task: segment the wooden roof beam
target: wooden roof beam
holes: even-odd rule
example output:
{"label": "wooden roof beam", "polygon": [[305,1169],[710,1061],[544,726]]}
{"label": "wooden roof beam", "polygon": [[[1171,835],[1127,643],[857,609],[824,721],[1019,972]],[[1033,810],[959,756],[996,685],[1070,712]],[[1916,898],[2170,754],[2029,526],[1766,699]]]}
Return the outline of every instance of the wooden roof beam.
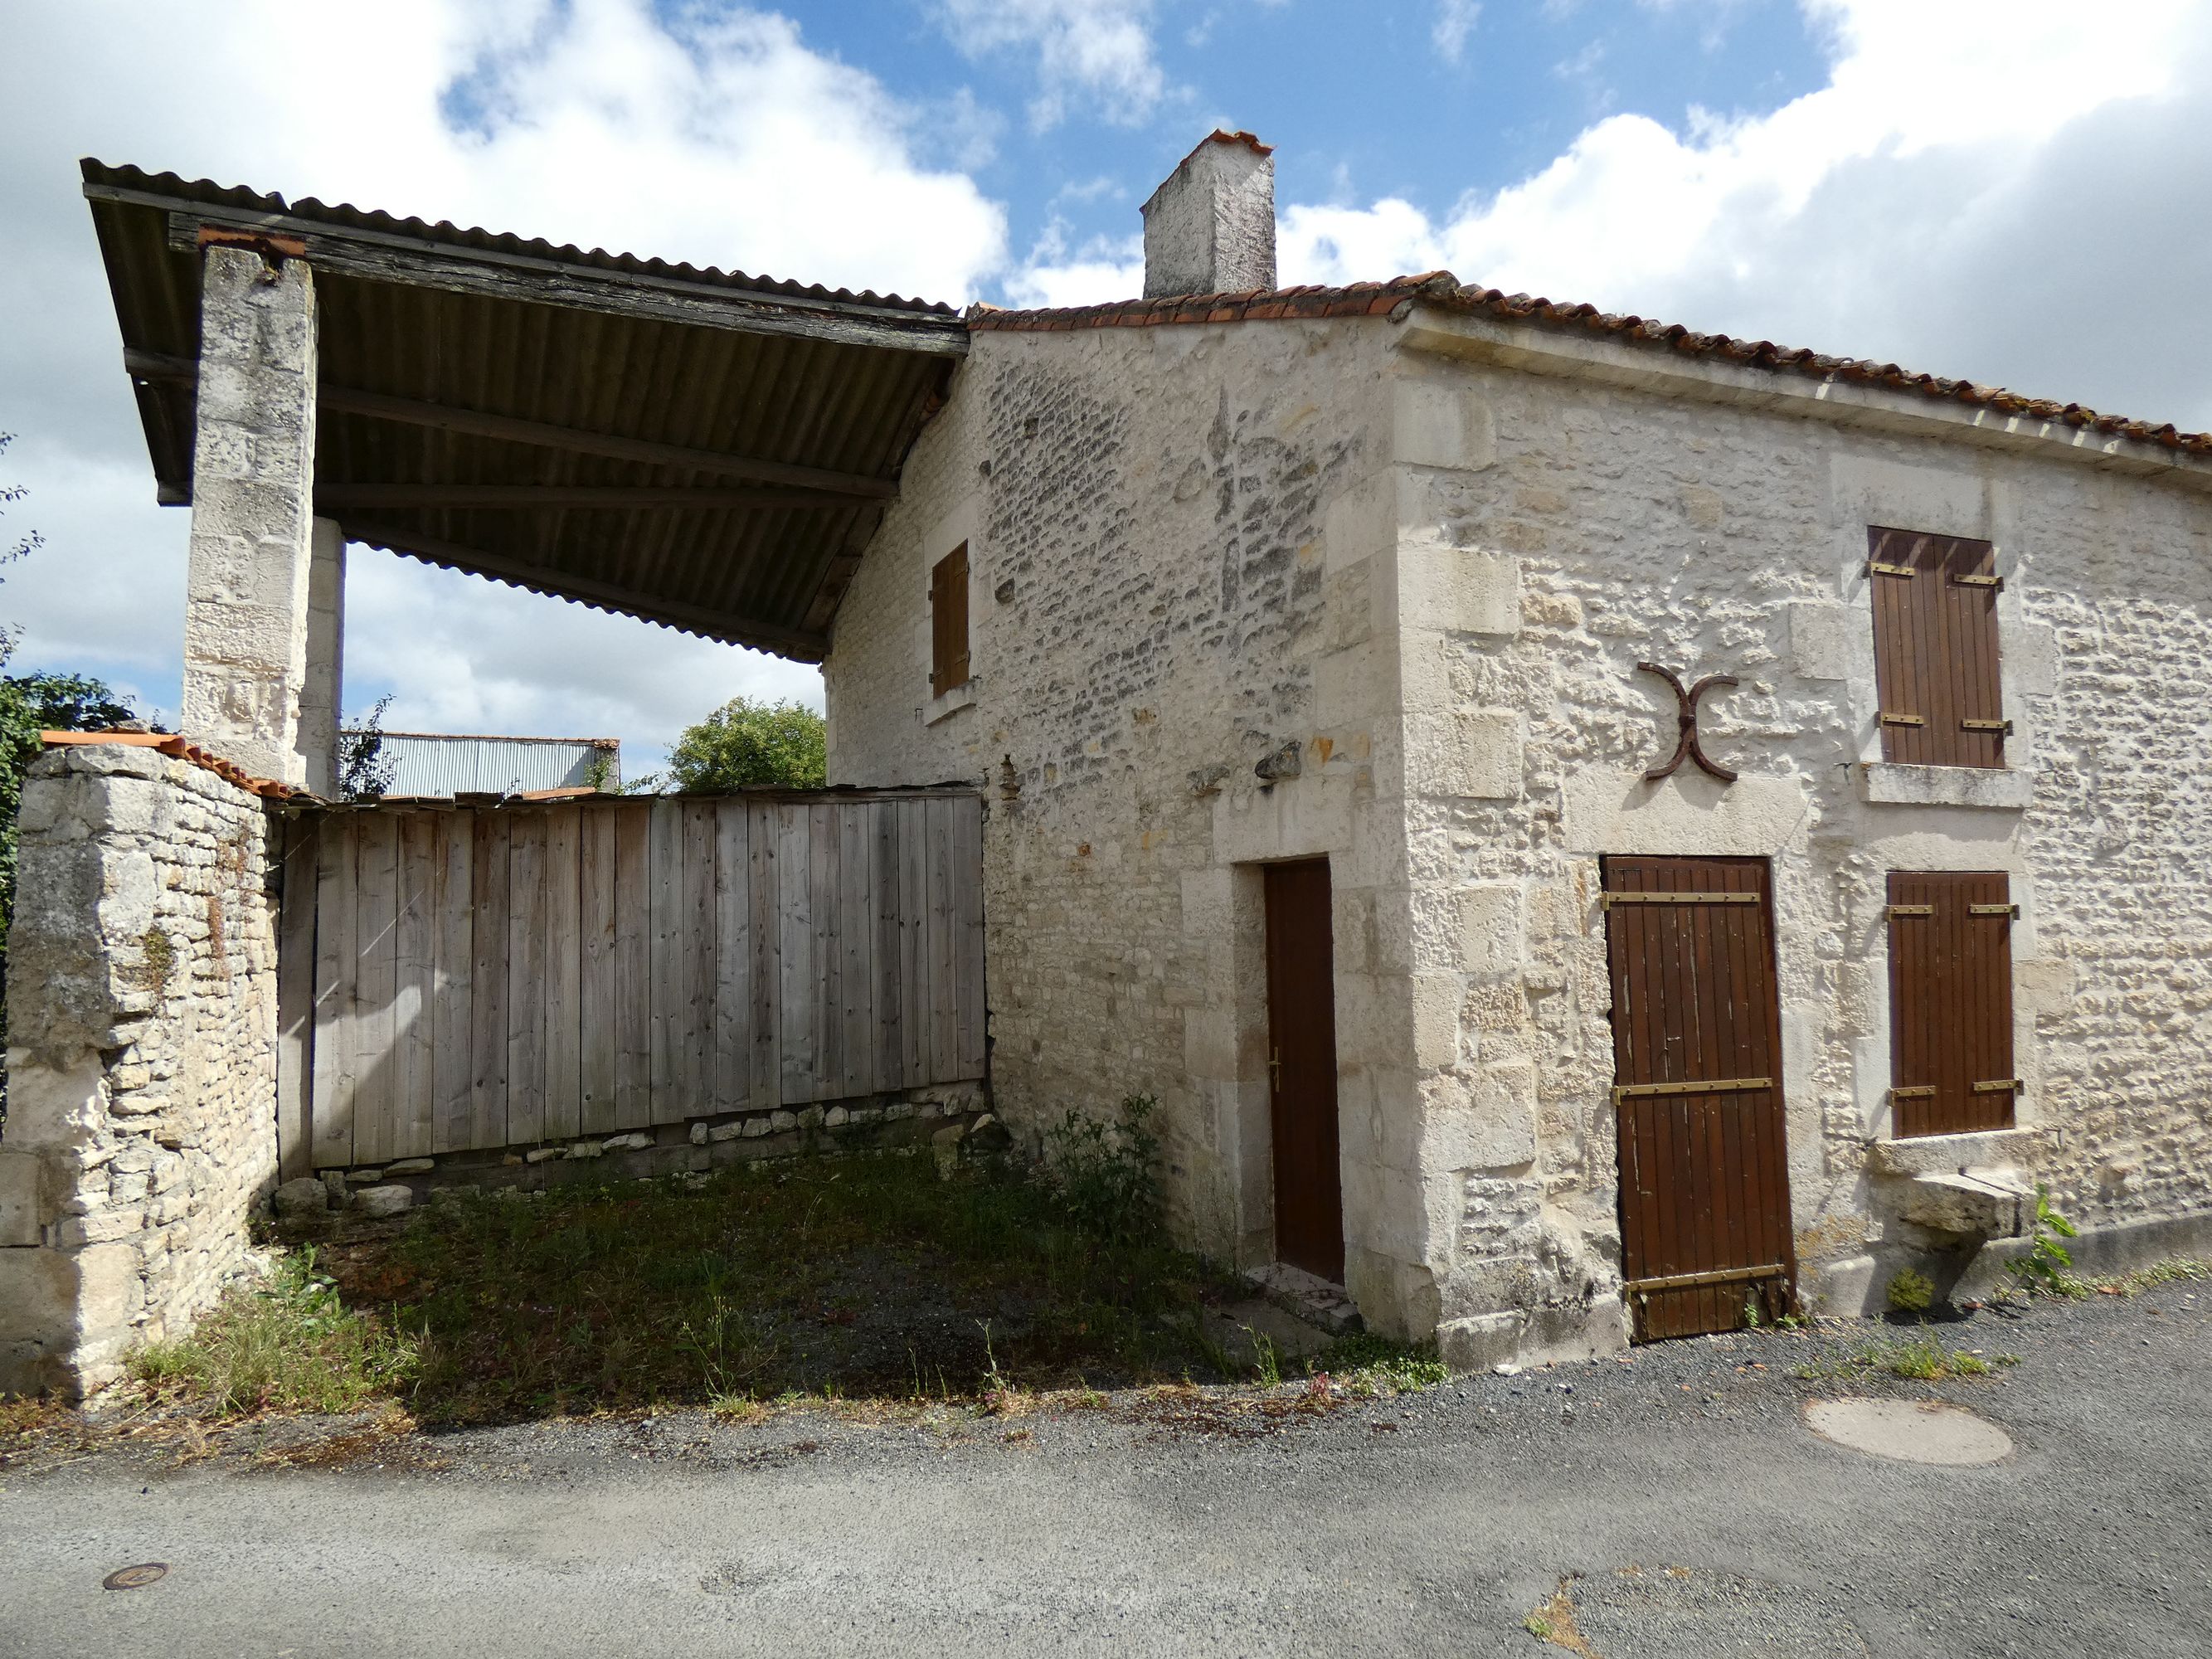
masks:
{"label": "wooden roof beam", "polygon": [[[795,487],[850,497],[886,499],[897,495],[896,481],[583,429],[338,386],[325,380],[318,387],[318,409],[501,441]],[[125,370],[142,380],[197,386],[198,365],[191,359],[126,348]]]}
{"label": "wooden roof beam", "polygon": [[387,509],[490,509],[494,510],[672,508],[704,511],[781,509],[848,509],[854,505],[853,498],[814,491],[642,486],[581,486],[561,484],[401,483],[346,483],[318,484],[316,494],[317,508],[337,516],[353,511]]}

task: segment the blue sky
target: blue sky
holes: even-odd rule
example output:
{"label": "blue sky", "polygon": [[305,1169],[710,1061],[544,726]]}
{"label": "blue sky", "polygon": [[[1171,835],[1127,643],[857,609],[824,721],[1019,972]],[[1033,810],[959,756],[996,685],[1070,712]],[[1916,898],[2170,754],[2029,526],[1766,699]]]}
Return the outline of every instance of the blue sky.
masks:
{"label": "blue sky", "polygon": [[[157,507],[74,162],[78,155],[703,264],[963,301],[1079,304],[1139,290],[1138,204],[1208,129],[1240,125],[1275,144],[1282,280],[1338,282],[1446,266],[1466,280],[1990,382],[2203,430],[2212,424],[2212,5],[2154,0],[2099,11],[2067,0],[886,0],[850,4],[647,0],[380,0],[373,8],[269,0],[79,0],[14,10],[0,64],[0,210],[12,237],[1,289],[0,431],[21,434],[0,474],[32,491],[0,524],[43,532],[46,547],[0,574],[0,621],[19,635],[16,664],[98,672],[173,718],[178,699],[186,514]],[[347,706],[394,693],[393,728],[621,736],[633,768],[652,764],[678,729],[736,693],[819,701],[814,671],[356,549],[348,580]]]}

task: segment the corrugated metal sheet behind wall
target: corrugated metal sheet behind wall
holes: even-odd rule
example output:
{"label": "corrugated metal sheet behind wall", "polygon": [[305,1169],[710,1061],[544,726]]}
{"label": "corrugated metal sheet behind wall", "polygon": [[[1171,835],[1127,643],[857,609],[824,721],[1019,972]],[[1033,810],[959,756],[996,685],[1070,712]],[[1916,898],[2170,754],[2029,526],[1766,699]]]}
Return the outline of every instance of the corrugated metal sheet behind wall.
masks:
{"label": "corrugated metal sheet behind wall", "polygon": [[382,754],[395,762],[387,795],[446,797],[474,793],[501,794],[592,784],[594,764],[604,757],[607,763],[606,785],[620,782],[619,743],[614,739],[527,738],[384,732]]}

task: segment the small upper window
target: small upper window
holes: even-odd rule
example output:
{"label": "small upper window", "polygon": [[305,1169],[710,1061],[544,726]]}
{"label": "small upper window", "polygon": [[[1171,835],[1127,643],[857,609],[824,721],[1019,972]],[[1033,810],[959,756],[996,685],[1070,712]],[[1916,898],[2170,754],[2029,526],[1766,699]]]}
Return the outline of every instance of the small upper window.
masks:
{"label": "small upper window", "polygon": [[931,695],[940,696],[969,680],[968,587],[968,546],[964,543],[935,564],[931,574],[930,596],[932,629]]}
{"label": "small upper window", "polygon": [[2010,723],[2002,714],[1996,600],[2001,587],[1991,543],[1875,527],[1869,531],[1869,566],[1883,757],[1909,764],[2002,768]]}

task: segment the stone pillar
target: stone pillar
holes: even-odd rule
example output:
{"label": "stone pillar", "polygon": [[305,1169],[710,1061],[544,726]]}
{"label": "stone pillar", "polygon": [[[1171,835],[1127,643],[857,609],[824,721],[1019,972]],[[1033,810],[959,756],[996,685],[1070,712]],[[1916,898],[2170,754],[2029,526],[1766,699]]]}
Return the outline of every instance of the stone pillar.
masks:
{"label": "stone pillar", "polygon": [[317,349],[313,276],[303,261],[289,259],[272,270],[257,252],[214,246],[204,255],[182,710],[183,732],[253,775],[306,787],[310,782],[301,733],[301,702],[307,681]]}
{"label": "stone pillar", "polygon": [[338,736],[342,708],[345,541],[342,527],[331,519],[313,519],[306,645],[306,677],[300,697],[298,752],[306,788],[324,799],[334,799],[337,793]]}

